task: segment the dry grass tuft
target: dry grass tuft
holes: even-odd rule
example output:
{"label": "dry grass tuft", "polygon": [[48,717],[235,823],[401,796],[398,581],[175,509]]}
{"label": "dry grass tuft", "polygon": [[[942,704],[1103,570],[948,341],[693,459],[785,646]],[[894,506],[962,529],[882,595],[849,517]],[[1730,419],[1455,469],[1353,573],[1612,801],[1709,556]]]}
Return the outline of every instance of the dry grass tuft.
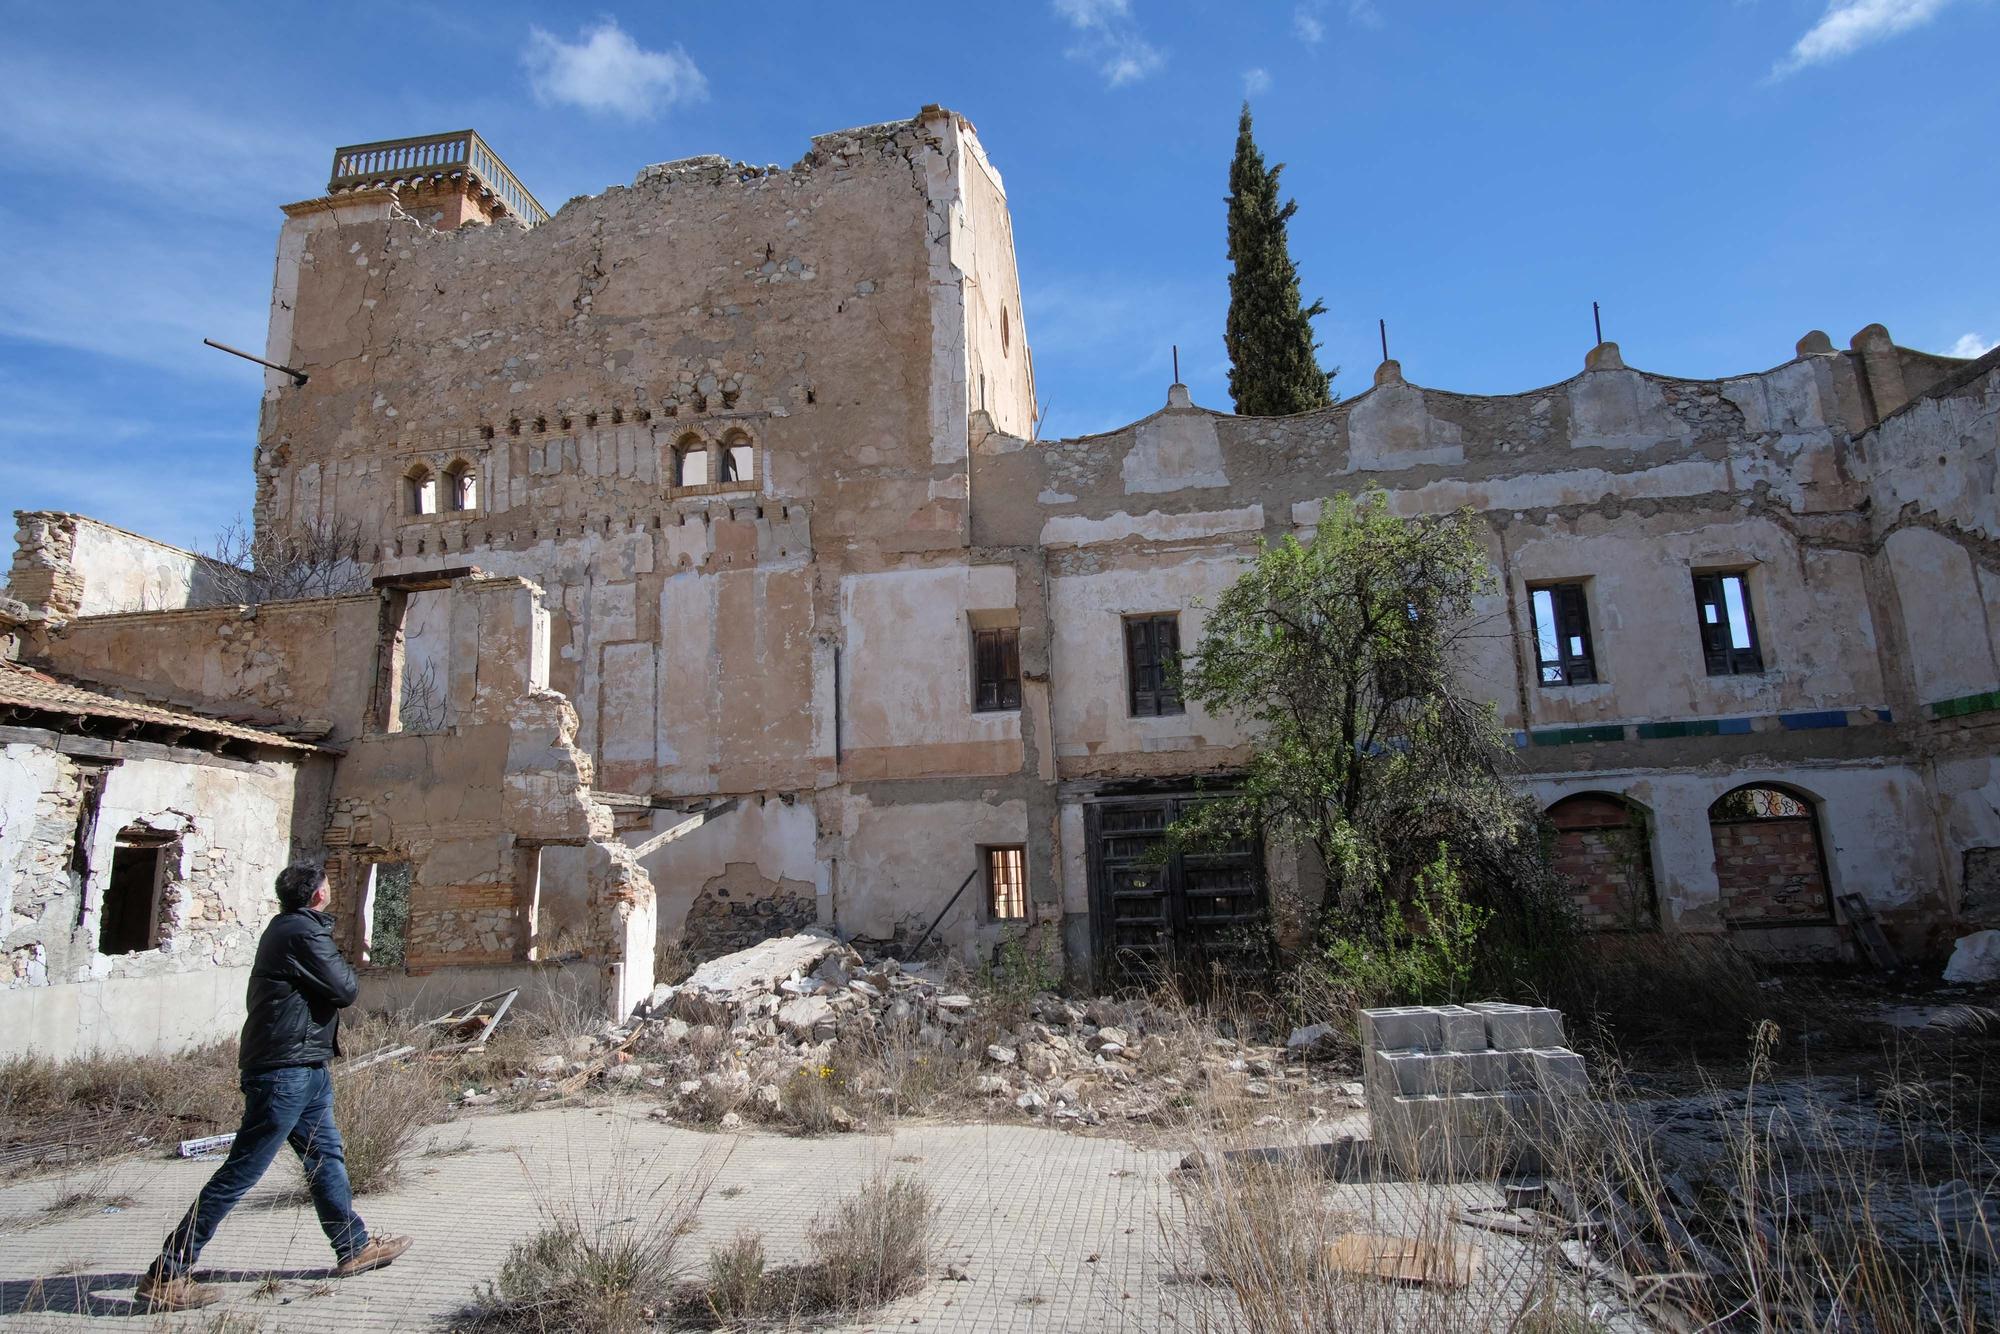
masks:
{"label": "dry grass tuft", "polygon": [[459,1328],[541,1332],[587,1331],[593,1334],[626,1334],[651,1327],[682,1297],[687,1266],[683,1246],[721,1163],[705,1163],[679,1185],[663,1180],[645,1189],[637,1183],[642,1167],[610,1172],[604,1184],[580,1199],[558,1199],[538,1187],[538,1206],[544,1222],[542,1230],[512,1246],[496,1279],[481,1286],[454,1325]]}
{"label": "dry grass tuft", "polygon": [[358,1071],[336,1072],[333,1081],[334,1118],[343,1140],[351,1189],[358,1195],[384,1190],[400,1182],[423,1129],[446,1119],[450,1113],[446,1088],[438,1071],[424,1061],[384,1062]]}
{"label": "dry grass tuft", "polygon": [[856,1193],[813,1221],[807,1233],[822,1296],[827,1307],[852,1312],[879,1306],[921,1286],[930,1267],[932,1237],[939,1209],[927,1185],[920,1182],[879,1172]]}
{"label": "dry grass tuft", "polygon": [[17,1175],[53,1164],[87,1161],[140,1146],[140,1140],[163,1141],[213,1133],[235,1127],[241,1108],[234,1041],[209,1045],[173,1055],[113,1055],[100,1053],[60,1062],[37,1056],[14,1057],[0,1063],[0,1173]]}
{"label": "dry grass tuft", "polygon": [[715,1317],[725,1322],[740,1322],[763,1314],[768,1297],[765,1291],[766,1259],[762,1235],[745,1231],[729,1243],[712,1251],[707,1266],[706,1304]]}

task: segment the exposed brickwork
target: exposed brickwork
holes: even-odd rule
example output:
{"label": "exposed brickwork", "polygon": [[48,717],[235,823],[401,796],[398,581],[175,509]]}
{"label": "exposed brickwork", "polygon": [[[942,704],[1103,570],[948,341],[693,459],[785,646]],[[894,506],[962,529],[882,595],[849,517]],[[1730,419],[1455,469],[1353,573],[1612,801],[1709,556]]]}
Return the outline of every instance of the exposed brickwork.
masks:
{"label": "exposed brickwork", "polygon": [[1712,823],[1712,829],[1724,921],[1736,925],[1826,921],[1830,910],[1827,889],[1821,868],[1815,824],[1810,817]]}
{"label": "exposed brickwork", "polygon": [[1650,929],[1656,926],[1651,882],[1642,833],[1629,828],[1564,829],[1558,833],[1555,849],[1555,869],[1575,883],[1572,899],[1586,927],[1593,930]]}
{"label": "exposed brickwork", "polygon": [[1580,794],[1558,802],[1546,814],[1558,831],[1554,849],[1555,869],[1574,883],[1573,901],[1586,927],[1595,930],[1653,929],[1658,924],[1644,817],[1613,797],[1597,794]]}

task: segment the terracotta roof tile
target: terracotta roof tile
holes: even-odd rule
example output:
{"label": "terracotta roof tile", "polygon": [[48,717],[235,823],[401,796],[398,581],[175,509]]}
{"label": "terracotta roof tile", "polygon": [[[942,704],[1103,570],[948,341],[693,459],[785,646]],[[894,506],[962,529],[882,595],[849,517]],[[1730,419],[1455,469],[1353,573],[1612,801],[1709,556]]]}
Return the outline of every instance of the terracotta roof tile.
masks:
{"label": "terracotta roof tile", "polygon": [[10,660],[0,660],[0,706],[55,713],[125,720],[137,723],[179,728],[208,735],[289,750],[312,751],[315,747],[272,732],[248,727],[178,709],[164,708],[105,695]]}

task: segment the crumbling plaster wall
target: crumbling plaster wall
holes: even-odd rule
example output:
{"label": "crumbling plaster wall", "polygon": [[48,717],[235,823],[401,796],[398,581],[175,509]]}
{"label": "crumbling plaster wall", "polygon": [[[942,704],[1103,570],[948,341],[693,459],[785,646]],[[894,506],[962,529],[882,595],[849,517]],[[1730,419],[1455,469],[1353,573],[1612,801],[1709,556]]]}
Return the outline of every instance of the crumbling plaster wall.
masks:
{"label": "crumbling plaster wall", "polygon": [[44,638],[39,654],[52,668],[88,680],[171,695],[185,702],[229,701],[238,709],[292,721],[315,719],[342,752],[327,789],[301,819],[295,842],[302,852],[326,850],[340,940],[352,951],[361,945],[367,867],[375,861],[410,860],[416,875],[407,941],[409,965],[418,968],[532,958],[536,849],[549,844],[579,848],[587,950],[618,970],[607,987],[644,990],[649,984],[655,932],[650,883],[611,837],[610,814],[592,800],[592,761],[576,746],[577,717],[568,700],[548,688],[550,619],[535,585],[513,577],[471,577],[424,595],[420,661],[436,664],[448,725],[422,732],[384,730],[392,594],[75,620]]}
{"label": "crumbling plaster wall", "polygon": [[[1576,379],[1520,396],[1485,399],[1415,388],[1389,363],[1370,392],[1321,412],[1264,421],[1203,412],[1176,389],[1165,409],[1121,432],[1031,446],[997,432],[974,440],[975,540],[985,548],[1038,551],[1048,570],[1057,673],[1056,730],[1065,778],[1159,773],[1150,720],[1125,718],[1122,645],[1112,611],[1181,609],[1184,647],[1198,640],[1201,611],[1265,537],[1311,534],[1325,495],[1380,486],[1406,515],[1469,507],[1482,519],[1498,588],[1479,606],[1466,655],[1467,678],[1521,738],[1614,724],[1594,745],[1520,751],[1523,770],[1551,802],[1565,790],[1625,789],[1602,774],[1632,762],[1681,791],[1659,847],[1662,892],[1674,921],[1693,927],[1718,925],[1705,811],[1731,772],[1791,774],[1801,790],[1823,792],[1835,881],[1868,898],[1893,924],[1932,942],[1941,884],[1935,797],[1910,761],[1904,730],[1880,722],[1907,713],[1897,642],[1876,632],[1881,593],[1856,434],[1874,424],[1857,355],[1811,350],[1770,372],[1718,382],[1679,381],[1629,370],[1607,346]],[[1560,578],[1586,581],[1601,685],[1555,689],[1535,685],[1527,586]],[[1752,677],[1708,677],[1699,651],[1691,570],[1746,569],[1768,670]],[[1063,810],[1066,908],[1088,910],[1080,809]],[[1978,637],[1974,663],[1989,662],[1983,618],[1924,633]],[[1913,381],[1934,382],[1933,368],[1904,359]],[[1083,590],[1124,586],[1122,596],[1085,600]],[[1171,773],[1216,767],[1188,756]]]}
{"label": "crumbling plaster wall", "polygon": [[214,562],[193,553],[78,514],[43,511],[17,511],[15,552],[8,580],[10,594],[37,612],[57,620],[136,610],[166,610],[215,600]]}
{"label": "crumbling plaster wall", "polygon": [[[259,522],[280,524],[318,512],[359,518],[393,550],[451,543],[454,517],[422,523],[399,513],[398,481],[413,458],[465,453],[482,474],[478,543],[516,545],[534,533],[657,509],[663,458],[682,434],[744,430],[757,447],[765,494],[806,501],[818,508],[817,534],[902,548],[962,540],[966,329],[952,244],[962,171],[956,162],[970,128],[942,111],[912,121],[823,136],[793,169],[753,169],[702,158],[647,169],[635,184],[574,202],[531,232],[506,223],[436,233],[407,218],[292,218],[280,246],[279,290],[294,294],[281,359],[311,373],[308,386],[272,388],[265,404]],[[955,367],[956,400],[934,397],[941,367]],[[609,449],[619,461],[614,481],[584,461]],[[993,299],[1016,284],[992,267]]]}
{"label": "crumbling plaster wall", "polygon": [[[293,763],[241,761],[142,743],[89,742],[13,727],[0,752],[0,944],[8,966],[0,972],[0,1056],[27,1051],[70,1054],[94,1048],[136,1049],[170,1037],[173,1045],[228,1037],[241,1020],[241,993],[260,930],[277,908],[270,886],[289,857],[297,775]],[[98,946],[119,836],[135,828],[164,840],[156,912],[157,948],[104,955]],[[103,774],[95,822],[84,821],[88,770]],[[88,829],[88,845],[77,851],[79,833]]]}

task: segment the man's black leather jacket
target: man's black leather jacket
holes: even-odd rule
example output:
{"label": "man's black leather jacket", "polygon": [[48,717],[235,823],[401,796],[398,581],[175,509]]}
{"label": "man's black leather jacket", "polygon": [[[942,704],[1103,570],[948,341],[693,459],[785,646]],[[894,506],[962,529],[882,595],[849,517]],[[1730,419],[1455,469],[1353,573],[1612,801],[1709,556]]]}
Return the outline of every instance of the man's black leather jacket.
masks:
{"label": "man's black leather jacket", "polygon": [[309,908],[283,912],[270,923],[260,940],[247,993],[247,1019],[241,1034],[239,1064],[245,1070],[326,1064],[338,1054],[338,1010],[355,1003],[358,979],[332,941],[332,917]]}

